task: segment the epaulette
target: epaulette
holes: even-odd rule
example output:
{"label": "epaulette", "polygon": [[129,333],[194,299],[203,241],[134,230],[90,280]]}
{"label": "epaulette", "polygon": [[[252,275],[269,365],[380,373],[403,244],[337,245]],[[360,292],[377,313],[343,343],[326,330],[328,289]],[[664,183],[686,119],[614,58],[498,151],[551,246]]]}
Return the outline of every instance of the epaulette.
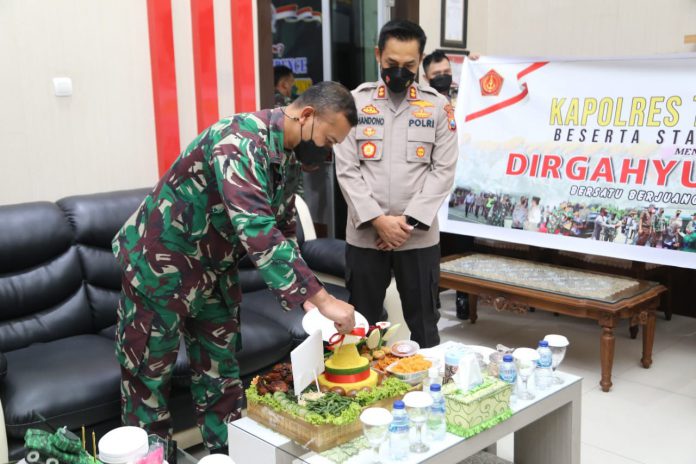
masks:
{"label": "epaulette", "polygon": [[354,91],[355,92],[361,92],[365,90],[371,90],[375,89],[378,85],[378,82],[365,82],[357,87]]}

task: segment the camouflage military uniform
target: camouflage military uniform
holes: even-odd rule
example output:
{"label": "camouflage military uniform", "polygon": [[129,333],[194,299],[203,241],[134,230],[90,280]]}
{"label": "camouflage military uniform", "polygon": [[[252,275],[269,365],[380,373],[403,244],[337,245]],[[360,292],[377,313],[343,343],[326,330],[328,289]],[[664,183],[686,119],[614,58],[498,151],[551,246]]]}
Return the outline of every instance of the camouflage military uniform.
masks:
{"label": "camouflage military uniform", "polygon": [[283,115],[280,110],[267,110],[256,113],[242,114],[218,122],[199,135],[178,158],[113,240],[113,249],[122,270],[123,290],[118,311],[116,355],[122,367],[122,418],[124,423],[143,427],[162,436],[171,435],[171,421],[167,406],[172,371],[177,357],[180,335],[184,335],[192,373],[191,389],[203,438],[209,449],[223,446],[228,442],[225,422],[239,417],[242,389],[235,353],[239,340],[239,306],[241,298],[237,266],[243,256],[248,254],[268,286],[280,298],[283,309],[290,309],[318,292],[322,286],[300,256],[295,238],[294,196],[301,168],[294,155],[283,148]]}

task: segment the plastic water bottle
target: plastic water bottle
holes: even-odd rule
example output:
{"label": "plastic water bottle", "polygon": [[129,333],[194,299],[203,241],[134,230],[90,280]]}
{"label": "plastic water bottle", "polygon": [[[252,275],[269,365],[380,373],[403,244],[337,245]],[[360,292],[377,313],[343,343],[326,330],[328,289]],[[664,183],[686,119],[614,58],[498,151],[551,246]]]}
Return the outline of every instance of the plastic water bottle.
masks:
{"label": "plastic water bottle", "polygon": [[514,363],[512,354],[507,354],[503,356],[503,360],[499,367],[499,378],[506,383],[514,385],[516,381],[516,369]]}
{"label": "plastic water bottle", "polygon": [[432,440],[437,441],[444,439],[446,431],[445,401],[442,393],[440,384],[435,383],[430,385],[430,393],[433,399],[433,403],[430,409],[427,420],[427,427],[428,433]]}
{"label": "plastic water bottle", "polygon": [[537,361],[536,378],[536,386],[539,390],[543,390],[547,389],[551,386],[553,373],[552,368],[552,352],[548,346],[548,342],[544,340],[539,342],[537,350],[540,359]]}
{"label": "plastic water bottle", "polygon": [[404,460],[408,457],[410,444],[409,435],[409,419],[406,411],[404,401],[398,400],[393,403],[393,408],[392,412],[393,420],[389,427],[390,458],[395,461]]}
{"label": "plastic water bottle", "polygon": [[428,371],[428,376],[423,381],[423,391],[429,393],[430,393],[430,385],[435,384],[442,384],[442,379],[439,374],[439,370],[437,366],[432,366]]}

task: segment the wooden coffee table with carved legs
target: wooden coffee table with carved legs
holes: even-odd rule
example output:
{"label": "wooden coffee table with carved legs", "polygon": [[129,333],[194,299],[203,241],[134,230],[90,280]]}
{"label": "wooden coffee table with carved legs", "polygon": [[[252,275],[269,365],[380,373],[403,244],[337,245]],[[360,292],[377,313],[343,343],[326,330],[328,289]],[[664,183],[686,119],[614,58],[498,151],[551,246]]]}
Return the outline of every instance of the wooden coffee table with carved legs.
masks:
{"label": "wooden coffee table with carved legs", "polygon": [[441,265],[440,287],[469,293],[470,319],[472,325],[477,320],[477,302],[487,302],[497,310],[525,313],[531,308],[577,317],[597,320],[602,329],[600,340],[601,366],[601,389],[607,393],[612,385],[611,377],[615,346],[614,331],[621,319],[630,319],[630,338],[636,338],[639,326],[643,326],[643,349],[641,361],[643,368],[651,367],[655,327],[655,318],[660,296],[667,288],[655,282],[646,281],[493,255],[472,253],[444,258]]}

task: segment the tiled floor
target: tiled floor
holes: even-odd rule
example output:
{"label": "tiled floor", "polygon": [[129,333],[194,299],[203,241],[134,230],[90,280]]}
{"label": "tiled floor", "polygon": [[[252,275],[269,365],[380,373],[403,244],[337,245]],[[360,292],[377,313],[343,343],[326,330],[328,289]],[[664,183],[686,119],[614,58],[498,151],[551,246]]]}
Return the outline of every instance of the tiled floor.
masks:
{"label": "tiled floor", "polygon": [[[642,349],[641,336],[631,341],[628,332],[628,322],[624,321],[616,333],[616,345],[611,392],[605,394],[599,387],[600,372],[599,351],[600,329],[595,321],[553,315],[543,311],[521,315],[497,312],[491,308],[481,307],[476,325],[456,319],[454,306],[455,292],[442,293],[442,317],[439,325],[443,341],[452,340],[470,344],[494,347],[498,342],[510,347],[533,346],[548,333],[564,334],[571,342],[561,370],[583,377],[581,456],[583,464],[696,464],[696,319],[676,316],[670,322],[658,315],[653,356],[653,367],[644,370],[639,363]],[[513,460],[513,437],[509,436],[498,443],[498,454],[505,459]],[[207,453],[199,447],[193,454],[201,457]]]}

